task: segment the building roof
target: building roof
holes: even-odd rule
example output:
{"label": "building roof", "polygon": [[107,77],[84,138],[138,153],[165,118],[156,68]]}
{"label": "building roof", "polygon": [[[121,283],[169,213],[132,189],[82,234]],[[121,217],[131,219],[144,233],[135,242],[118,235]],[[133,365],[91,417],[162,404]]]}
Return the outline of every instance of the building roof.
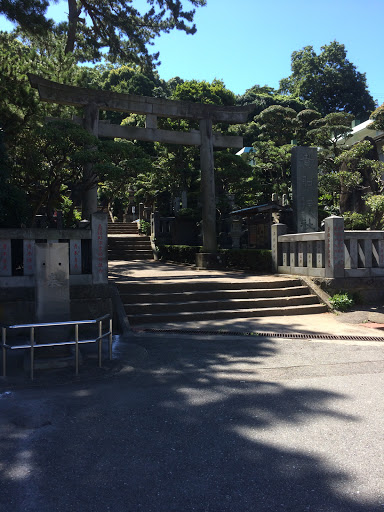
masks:
{"label": "building roof", "polygon": [[230,212],[230,215],[239,215],[248,216],[260,213],[268,212],[269,211],[273,211],[290,210],[290,207],[285,207],[275,202],[271,202],[261,205],[257,205],[250,207]]}

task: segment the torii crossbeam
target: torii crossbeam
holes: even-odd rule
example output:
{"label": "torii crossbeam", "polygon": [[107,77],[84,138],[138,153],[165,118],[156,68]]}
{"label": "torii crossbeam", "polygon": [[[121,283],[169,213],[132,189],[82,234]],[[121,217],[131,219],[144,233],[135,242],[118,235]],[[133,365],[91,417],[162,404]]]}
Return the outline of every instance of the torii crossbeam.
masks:
{"label": "torii crossbeam", "polygon": [[[212,124],[220,122],[238,124],[246,122],[252,107],[248,105],[243,107],[211,105],[118,93],[109,91],[89,89],[65,85],[50,81],[33,74],[28,74],[31,85],[38,90],[41,101],[74,106],[84,108],[84,128],[97,137],[124,138],[133,140],[156,141],[164,143],[200,146],[201,181],[203,229],[203,252],[212,253],[217,251],[216,230],[216,212],[213,147],[243,148],[243,138],[238,136],[227,136],[212,132]],[[146,115],[145,128],[108,124],[99,122],[99,110],[109,110]],[[190,119],[199,121],[200,129],[183,132],[157,129],[157,117]],[[95,187],[86,193],[83,203],[83,217],[87,218],[97,210],[97,188]]]}

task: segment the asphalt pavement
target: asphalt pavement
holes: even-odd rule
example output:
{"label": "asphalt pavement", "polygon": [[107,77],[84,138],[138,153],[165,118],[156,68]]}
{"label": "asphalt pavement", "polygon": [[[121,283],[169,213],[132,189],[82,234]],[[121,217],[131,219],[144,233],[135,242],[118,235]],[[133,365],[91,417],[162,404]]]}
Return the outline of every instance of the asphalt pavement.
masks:
{"label": "asphalt pavement", "polygon": [[375,312],[365,310],[344,322],[327,315],[328,334],[332,334],[331,318],[348,329],[359,329],[360,336],[310,337],[316,325],[308,323],[306,336],[301,339],[290,338],[293,328],[282,338],[272,336],[191,335],[161,331],[132,333],[128,339],[115,337],[114,359],[98,371],[92,358],[85,361],[77,378],[71,369],[48,373],[38,372],[32,384],[27,378],[9,379],[0,383],[0,510],[16,512],[167,512],[174,511],[221,512],[307,511],[322,512],[373,512],[384,510],[384,343],[380,339],[381,331],[364,327],[367,315]]}

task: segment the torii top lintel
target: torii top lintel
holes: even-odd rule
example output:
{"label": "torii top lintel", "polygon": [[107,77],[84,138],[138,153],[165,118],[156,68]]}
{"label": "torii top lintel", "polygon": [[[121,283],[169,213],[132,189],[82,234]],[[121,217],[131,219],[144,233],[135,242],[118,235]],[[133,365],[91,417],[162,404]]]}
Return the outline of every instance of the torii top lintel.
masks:
{"label": "torii top lintel", "polygon": [[163,117],[191,119],[199,120],[208,119],[214,122],[225,122],[231,124],[245,123],[252,108],[248,105],[243,107],[231,106],[219,106],[149,97],[76,87],[57,83],[29,73],[28,75],[31,85],[38,90],[40,97],[43,101],[81,107],[91,103],[95,104],[100,110],[109,110],[118,111]]}

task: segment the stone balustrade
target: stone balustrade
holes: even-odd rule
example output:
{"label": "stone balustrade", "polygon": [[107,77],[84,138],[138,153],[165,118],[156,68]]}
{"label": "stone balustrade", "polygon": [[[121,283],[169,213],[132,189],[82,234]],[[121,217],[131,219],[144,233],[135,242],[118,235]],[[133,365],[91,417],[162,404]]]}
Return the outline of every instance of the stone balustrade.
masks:
{"label": "stone balustrade", "polygon": [[106,284],[108,279],[107,225],[107,215],[103,213],[96,213],[92,215],[90,229],[34,229],[30,228],[18,229],[0,229],[0,287],[26,287],[35,285],[35,249],[36,243],[47,243],[60,242],[68,244],[69,256],[70,285]]}
{"label": "stone balustrade", "polygon": [[331,216],[324,220],[325,228],[324,232],[319,232],[292,234],[286,234],[288,228],[283,224],[273,224],[271,233],[273,266],[276,273],[331,278],[364,277],[384,276],[384,231],[344,231],[344,221],[342,217]]}
{"label": "stone balustrade", "polygon": [[170,240],[171,236],[172,227],[175,222],[175,217],[162,217],[158,211],[151,214],[151,238],[158,240]]}

